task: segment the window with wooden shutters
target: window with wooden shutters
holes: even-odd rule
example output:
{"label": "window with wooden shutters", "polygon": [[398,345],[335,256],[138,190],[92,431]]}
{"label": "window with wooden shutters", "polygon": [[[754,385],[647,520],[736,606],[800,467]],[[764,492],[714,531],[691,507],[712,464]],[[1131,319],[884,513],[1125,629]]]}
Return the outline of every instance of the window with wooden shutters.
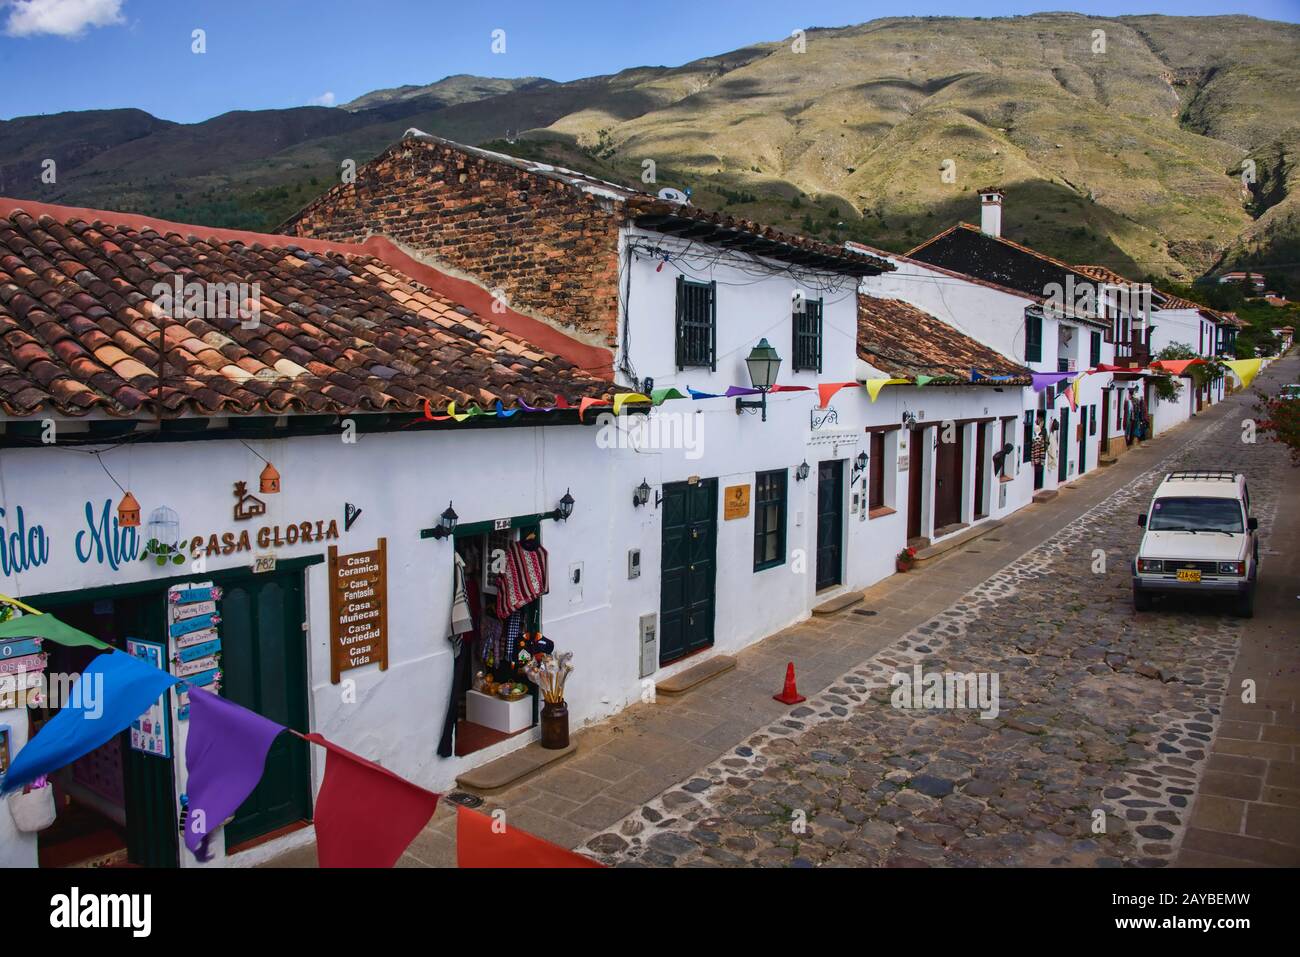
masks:
{"label": "window with wooden shutters", "polygon": [[884,492],[885,442],[886,436],[884,432],[875,432],[870,435],[869,467],[869,488],[868,505],[869,509],[876,509],[884,506]]}
{"label": "window with wooden shutters", "polygon": [[679,275],[677,279],[676,319],[676,364],[678,370],[693,367],[706,367],[716,372],[716,282],[696,282]]}
{"label": "window with wooden shutters", "polygon": [[822,372],[822,347],[823,299],[809,300],[801,298],[796,301],[793,313],[793,370]]}
{"label": "window with wooden shutters", "polygon": [[1094,368],[1101,364],[1101,355],[1102,333],[1097,331],[1090,332],[1090,359],[1089,364],[1090,368]]}
{"label": "window with wooden shutters", "polygon": [[1025,362],[1038,362],[1042,360],[1043,317],[1034,315],[1025,315]]}
{"label": "window with wooden shutters", "polygon": [[1033,410],[1024,412],[1022,443],[1022,463],[1027,464],[1032,463],[1032,446],[1034,438],[1034,426],[1035,414]]}
{"label": "window with wooden shutters", "polygon": [[786,534],[786,469],[757,473],[754,498],[754,572],[783,564],[785,560]]}

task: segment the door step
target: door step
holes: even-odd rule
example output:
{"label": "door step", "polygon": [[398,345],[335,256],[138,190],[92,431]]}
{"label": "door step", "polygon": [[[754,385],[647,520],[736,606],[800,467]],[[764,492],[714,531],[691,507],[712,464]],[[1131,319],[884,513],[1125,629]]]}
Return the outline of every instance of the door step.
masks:
{"label": "door step", "polygon": [[862,601],[864,597],[860,591],[852,591],[831,599],[813,608],[811,614],[821,616],[835,614]]}
{"label": "door step", "polygon": [[700,664],[687,669],[661,681],[656,681],[655,692],[673,695],[682,694],[736,667],[736,659],[728,655],[717,655]]}
{"label": "door step", "polygon": [[537,741],[479,767],[472,769],[457,777],[456,782],[461,788],[482,794],[495,792],[514,784],[544,768],[573,754],[577,749],[577,741],[571,738],[569,746],[563,749],[544,749]]}
{"label": "door step", "polygon": [[1044,503],[1056,498],[1059,494],[1057,490],[1044,490],[1035,491],[1031,500],[1035,503]]}
{"label": "door step", "polygon": [[999,521],[986,521],[964,530],[916,552],[915,561],[917,567],[942,555],[971,543],[1002,527],[1003,523]]}

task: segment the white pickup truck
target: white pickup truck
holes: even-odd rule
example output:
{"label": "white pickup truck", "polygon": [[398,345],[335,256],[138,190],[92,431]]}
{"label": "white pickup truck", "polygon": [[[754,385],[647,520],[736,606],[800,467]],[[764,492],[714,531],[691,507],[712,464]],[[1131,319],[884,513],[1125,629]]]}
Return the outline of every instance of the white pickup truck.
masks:
{"label": "white pickup truck", "polygon": [[1258,568],[1258,520],[1251,516],[1249,492],[1243,475],[1229,470],[1186,470],[1169,473],[1157,488],[1148,511],[1138,517],[1139,524],[1145,528],[1132,569],[1133,603],[1136,611],[1150,610],[1155,594],[1195,593],[1233,596],[1237,616],[1252,617]]}

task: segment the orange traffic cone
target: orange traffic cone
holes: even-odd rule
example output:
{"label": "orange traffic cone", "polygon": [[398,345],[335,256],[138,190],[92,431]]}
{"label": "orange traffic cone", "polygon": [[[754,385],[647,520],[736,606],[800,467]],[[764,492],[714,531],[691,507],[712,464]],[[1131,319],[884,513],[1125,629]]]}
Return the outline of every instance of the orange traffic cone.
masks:
{"label": "orange traffic cone", "polygon": [[775,700],[788,705],[793,705],[806,701],[805,697],[799,694],[797,687],[793,662],[788,663],[783,693],[773,696]]}

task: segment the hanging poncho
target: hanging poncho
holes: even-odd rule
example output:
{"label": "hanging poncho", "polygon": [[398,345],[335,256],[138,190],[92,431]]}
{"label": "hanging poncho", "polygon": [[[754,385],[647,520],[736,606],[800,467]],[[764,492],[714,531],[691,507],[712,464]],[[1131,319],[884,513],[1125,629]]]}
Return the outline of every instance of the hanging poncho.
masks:
{"label": "hanging poncho", "polygon": [[547,564],[547,554],[544,548],[538,544],[533,550],[526,549],[518,542],[512,542],[507,551],[504,570],[499,574],[497,582],[498,587],[497,610],[498,616],[506,618],[514,611],[529,604],[548,591]]}

